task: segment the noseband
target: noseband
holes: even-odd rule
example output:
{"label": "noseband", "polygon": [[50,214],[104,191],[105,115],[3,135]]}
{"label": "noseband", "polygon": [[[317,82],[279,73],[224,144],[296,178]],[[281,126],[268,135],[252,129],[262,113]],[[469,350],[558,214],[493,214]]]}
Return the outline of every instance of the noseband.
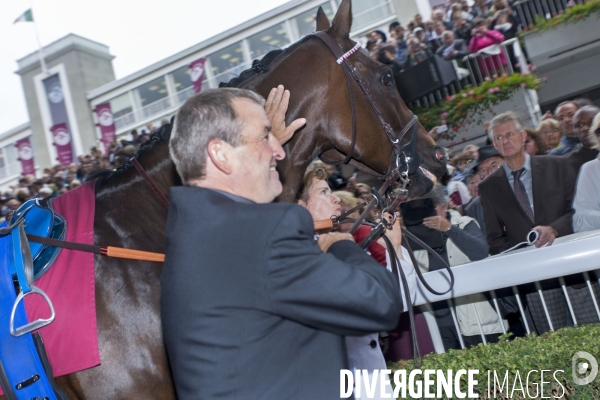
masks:
{"label": "noseband", "polygon": [[[352,157],[356,145],[357,129],[356,107],[352,81],[356,83],[365,96],[375,113],[393,149],[388,170],[384,177],[386,189],[399,180],[402,186],[394,191],[396,197],[407,198],[407,186],[409,182],[409,176],[416,172],[420,164],[420,158],[417,151],[417,138],[418,132],[417,117],[411,113],[412,117],[397,136],[392,128],[385,120],[379,107],[371,95],[371,91],[367,86],[358,69],[350,63],[349,58],[360,49],[360,43],[356,44],[352,49],[345,53],[334,39],[324,31],[320,31],[313,34],[325,43],[337,59],[337,64],[341,65],[345,74],[349,93],[352,119],[352,136],[350,149],[341,164],[347,164]],[[412,127],[411,139],[402,147],[401,143],[404,137]]]}

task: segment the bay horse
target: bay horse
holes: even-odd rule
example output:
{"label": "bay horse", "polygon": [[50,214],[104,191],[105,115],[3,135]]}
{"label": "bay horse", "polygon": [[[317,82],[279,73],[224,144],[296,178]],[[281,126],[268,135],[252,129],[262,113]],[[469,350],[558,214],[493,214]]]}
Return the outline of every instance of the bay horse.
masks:
{"label": "bay horse", "polygon": [[[72,399],[176,399],[162,337],[159,301],[162,264],[95,256],[95,268],[97,323],[101,365],[55,379]],[[261,62],[262,68],[254,68],[228,84],[254,90],[266,97],[272,87],[282,84],[293,93],[286,118],[288,122],[300,117],[307,118],[307,125],[285,146],[287,157],[279,166],[285,187],[280,200],[292,201],[306,167],[317,156],[327,162],[338,162],[344,159],[351,146],[351,125],[348,89],[343,71],[328,48],[317,37],[308,36],[286,49],[268,54]],[[129,163],[118,170],[106,173],[96,180],[94,239],[96,244],[165,253],[164,231],[168,211],[140,175]],[[371,108],[360,91],[355,87],[358,135],[350,163],[371,174],[382,175],[387,171],[392,148]],[[386,121],[398,132],[407,124],[412,115],[400,98],[388,67],[372,60],[363,50],[352,55],[352,64],[363,76]],[[180,185],[181,181],[169,156],[168,143],[171,125],[164,125],[138,152],[135,157],[164,195],[168,197],[170,187]],[[349,37],[352,20],[350,0],[343,0],[331,24],[320,8],[317,17],[317,30],[327,32],[345,52],[356,45]],[[418,151],[422,161],[421,166],[439,178],[445,170],[444,160],[434,142],[419,124]],[[411,178],[408,194],[415,196],[426,194],[434,184],[420,168]]]}

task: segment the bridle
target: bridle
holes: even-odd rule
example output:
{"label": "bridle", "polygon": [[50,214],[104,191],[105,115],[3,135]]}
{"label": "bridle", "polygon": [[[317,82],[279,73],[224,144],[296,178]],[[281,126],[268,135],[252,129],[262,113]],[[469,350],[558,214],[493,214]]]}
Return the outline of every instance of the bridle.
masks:
{"label": "bridle", "polygon": [[[344,53],[341,47],[330,35],[323,31],[319,31],[313,35],[322,40],[335,56],[337,64],[342,66],[345,75],[349,93],[352,122],[352,136],[350,148],[341,164],[347,164],[351,160],[356,145],[357,131],[356,104],[352,82],[355,82],[366,98],[379,121],[393,149],[388,170],[384,177],[384,190],[379,192],[382,196],[396,182],[400,182],[401,187],[395,190],[394,196],[405,199],[407,195],[407,187],[410,181],[409,176],[415,173],[419,167],[420,159],[417,150],[417,138],[418,132],[417,117],[411,113],[412,117],[397,136],[392,128],[386,121],[379,107],[373,98],[370,90],[367,86],[358,69],[350,63],[349,58],[361,48],[359,42],[349,51]],[[404,137],[412,127],[411,138],[405,145],[400,144]]]}
{"label": "bridle", "polygon": [[[417,118],[414,114],[396,137],[392,128],[385,120],[379,107],[373,98],[358,69],[350,63],[349,58],[361,48],[359,42],[345,54],[340,46],[330,35],[322,30],[313,34],[318,38],[330,49],[336,58],[336,63],[342,66],[345,75],[349,93],[352,122],[352,136],[350,149],[341,163],[346,165],[351,160],[356,144],[357,135],[356,106],[352,82],[356,83],[365,96],[378,119],[393,149],[388,170],[384,177],[384,183],[378,191],[372,188],[372,200],[359,205],[338,216],[332,216],[331,221],[333,226],[339,224],[342,219],[359,208],[366,205],[365,211],[354,222],[350,233],[355,232],[361,224],[372,225],[371,233],[359,244],[363,249],[367,247],[379,238],[383,238],[389,251],[392,271],[400,281],[403,287],[411,326],[415,364],[420,368],[421,360],[407,280],[403,271],[399,266],[400,262],[395,250],[389,238],[384,235],[386,229],[392,229],[400,203],[408,198],[408,191],[407,187],[410,182],[410,176],[416,172],[420,164],[420,157],[417,150],[417,139],[418,131]],[[405,237],[409,237],[424,248],[445,265],[450,277],[450,285],[446,293],[452,289],[454,282],[454,277],[451,270],[440,256],[428,246],[408,231],[402,227],[403,237],[403,244],[408,250],[417,275],[425,287],[434,294],[443,294],[430,287],[421,274],[416,260]],[[366,217],[377,204],[381,209],[381,220],[377,223],[370,224],[365,221]],[[402,140],[412,127],[411,137],[408,142],[402,146]],[[400,187],[391,189],[396,182],[400,183]],[[392,216],[390,220],[383,217],[386,213]]]}

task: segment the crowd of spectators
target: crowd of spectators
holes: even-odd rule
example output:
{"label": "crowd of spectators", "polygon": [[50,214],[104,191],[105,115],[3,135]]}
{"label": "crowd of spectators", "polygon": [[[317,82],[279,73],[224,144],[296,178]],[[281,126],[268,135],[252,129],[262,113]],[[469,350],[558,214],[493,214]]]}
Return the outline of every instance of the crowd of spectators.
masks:
{"label": "crowd of spectators", "polygon": [[[479,0],[472,6],[465,0],[450,0],[448,6],[440,5],[433,9],[430,20],[424,21],[419,13],[404,28],[399,22],[394,22],[389,25],[389,37],[381,30],[369,31],[366,47],[372,57],[380,62],[390,65],[395,73],[414,66],[436,54],[448,60],[457,60],[457,68],[463,66],[462,59],[467,55],[515,37],[520,27],[520,21],[516,12],[510,7],[511,1],[503,0],[495,0],[491,1]],[[485,62],[506,65],[507,61],[501,52],[497,60]],[[518,64],[514,56],[511,47],[508,52],[514,67]],[[481,65],[483,71],[491,69],[492,65]],[[501,65],[493,65],[496,69]]]}
{"label": "crowd of spectators", "polygon": [[[158,130],[154,124],[148,123],[140,133],[135,129],[131,131],[129,139],[112,140],[105,153],[97,147],[91,147],[89,154],[77,156],[77,161],[67,165],[58,164],[43,170],[41,176],[37,178],[31,174],[20,178],[15,186],[0,192],[0,221],[4,220],[5,215],[9,212],[17,209],[26,201],[33,198],[44,198],[50,196],[57,196],[77,187],[84,183],[98,171],[118,168],[128,159],[135,154],[140,145],[149,139],[151,134]],[[162,119],[161,125],[168,123],[168,119]]]}
{"label": "crowd of spectators", "polygon": [[[538,127],[523,127],[515,114],[507,113],[496,116],[487,130],[489,144],[480,148],[472,144],[450,158],[447,188],[453,209],[476,220],[487,239],[491,254],[497,254],[522,241],[530,230],[539,230],[542,244],[551,244],[555,238],[575,232],[600,229],[600,181],[598,171],[600,143],[600,109],[584,98],[560,103],[553,112],[546,113]],[[583,292],[581,278],[571,277],[567,282],[567,291],[571,302],[578,305],[575,311],[578,323],[598,322],[587,288]],[[543,286],[548,310],[554,329],[571,324],[563,292],[556,284],[546,282]],[[528,311],[536,331],[541,333],[549,330],[545,313],[537,294],[527,294]]]}
{"label": "crowd of spectators", "polygon": [[[482,259],[508,249],[515,241],[522,242],[530,230],[538,230],[543,243],[551,244],[554,238],[578,231],[600,229],[600,157],[600,109],[584,99],[560,103],[553,112],[547,112],[538,127],[524,127],[514,113],[503,113],[487,123],[488,143],[482,147],[471,144],[449,158],[447,172],[430,196],[437,215],[420,221],[423,227],[411,231],[428,244],[452,266]],[[506,312],[500,321],[489,299],[481,295],[464,299],[455,299],[460,336],[445,304],[438,305],[433,311],[445,348],[461,348],[460,340],[468,346],[481,342],[476,317],[471,313],[475,305],[487,341],[495,341],[503,331],[502,325],[516,334],[524,334],[525,328],[518,314]],[[321,168],[327,172],[327,181],[337,197],[343,213],[370,195],[369,186],[356,182],[354,176],[346,180],[336,167],[317,161],[308,168]],[[567,277],[567,289],[569,297],[577,306],[576,314],[578,324],[598,321],[586,286],[583,290],[578,277]],[[554,329],[574,323],[566,311],[566,302],[562,289],[554,287],[551,283],[544,283],[543,287],[549,313]],[[531,330],[540,334],[549,330],[545,314],[539,302],[539,295],[522,290]],[[421,270],[434,270],[442,268],[441,263],[416,245],[413,249]],[[416,329],[423,343],[430,343],[427,328],[421,327]],[[411,358],[410,351],[400,354],[396,351],[392,358]],[[517,187],[514,179],[524,181],[524,191],[520,193]],[[529,211],[519,198],[528,198]],[[403,223],[410,223],[411,215],[404,215]],[[377,219],[379,215],[376,208],[370,218]],[[372,254],[380,254],[377,248],[368,248]],[[512,190],[516,196],[504,198]],[[594,290],[600,295],[597,284],[593,284]],[[429,134],[435,137],[435,128]],[[515,207],[523,207],[524,213]],[[506,216],[497,213],[506,212]]]}

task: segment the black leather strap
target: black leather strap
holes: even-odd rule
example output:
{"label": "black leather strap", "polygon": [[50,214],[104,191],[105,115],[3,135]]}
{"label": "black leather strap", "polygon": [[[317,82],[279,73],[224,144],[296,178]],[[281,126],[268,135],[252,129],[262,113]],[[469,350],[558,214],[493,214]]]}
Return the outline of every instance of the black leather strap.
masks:
{"label": "black leather strap", "polygon": [[[395,154],[399,157],[402,153],[402,148],[400,142],[409,130],[417,122],[417,118],[414,114],[409,121],[403,128],[397,137],[390,125],[386,122],[378,105],[373,99],[367,86],[358,69],[353,67],[347,58],[341,64],[344,70],[349,89],[353,124],[352,141],[350,150],[343,163],[348,162],[354,149],[356,141],[356,114],[351,82],[353,80],[365,95],[369,103],[373,109],[385,133],[392,145]],[[343,56],[344,52],[336,41],[324,31],[320,31],[313,34],[322,40],[332,52],[337,59]]]}
{"label": "black leather strap", "polygon": [[[432,293],[438,295],[442,295],[447,293],[453,288],[454,284],[454,275],[451,269],[448,264],[441,256],[413,234],[404,228],[402,228],[403,238],[403,244],[407,249],[419,278],[425,287]],[[434,256],[437,260],[441,262],[445,269],[447,270],[450,277],[450,281],[449,288],[443,292],[439,292],[433,289],[425,280],[419,268],[418,269],[418,264],[415,258],[412,250],[406,238],[406,236],[418,244],[430,254]]]}
{"label": "black leather strap", "polygon": [[[341,164],[347,164],[351,158],[355,147],[357,134],[356,111],[355,99],[352,86],[351,71],[346,60],[342,65],[346,78],[350,100],[351,113],[352,117],[352,135],[350,148],[347,154]],[[323,41],[331,50],[336,58],[340,58],[344,54],[340,46],[325,32],[319,31],[314,34]]]}
{"label": "black leather strap", "polygon": [[139,163],[134,156],[131,160],[132,165],[135,167],[138,172],[150,187],[152,190],[160,200],[167,210],[169,206],[169,200],[164,196],[160,190],[150,177]]}
{"label": "black leather strap", "polygon": [[[414,319],[414,312],[407,280],[403,270],[400,266],[400,262],[395,249],[391,241],[387,236],[383,235],[383,238],[386,244],[387,249],[390,256],[391,266],[392,271],[396,277],[400,277],[402,283],[404,295],[404,300],[406,303],[409,316],[411,331],[413,346],[413,355],[414,363],[417,368],[420,368],[422,364],[422,359],[418,342]],[[418,270],[418,266],[413,260],[414,268]]]}

